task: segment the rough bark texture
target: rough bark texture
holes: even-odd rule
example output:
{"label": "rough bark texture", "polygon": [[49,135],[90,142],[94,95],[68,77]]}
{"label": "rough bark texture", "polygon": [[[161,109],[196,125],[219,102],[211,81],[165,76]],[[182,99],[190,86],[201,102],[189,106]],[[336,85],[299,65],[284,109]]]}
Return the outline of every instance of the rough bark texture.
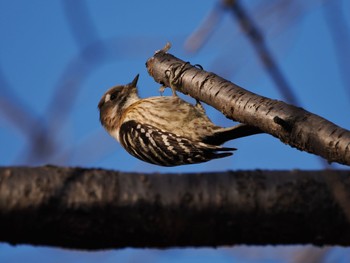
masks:
{"label": "rough bark texture", "polygon": [[230,119],[256,127],[278,138],[284,143],[301,150],[321,156],[330,162],[337,162],[343,164],[350,165],[350,132],[321,117],[311,113],[301,108],[290,105],[280,101],[271,99],[257,95],[242,88],[210,72],[205,71],[189,64],[184,65],[185,62],[163,51],[158,51],[146,63],[149,74],[158,82],[168,86],[173,86],[179,91],[189,95],[210,105],[220,111]]}
{"label": "rough bark texture", "polygon": [[136,174],[94,169],[68,168],[47,166],[34,168],[20,167],[0,168],[0,241],[15,244],[27,243],[31,244],[84,249],[101,249],[131,247],[165,247],[214,246],[241,244],[285,244],[350,245],[350,224],[346,217],[342,207],[349,207],[348,203],[339,204],[339,200],[349,200],[349,193],[345,192],[341,199],[337,197],[337,189],[327,184],[330,179],[339,183],[346,189],[350,189],[350,171],[243,171],[220,173],[190,174]]}

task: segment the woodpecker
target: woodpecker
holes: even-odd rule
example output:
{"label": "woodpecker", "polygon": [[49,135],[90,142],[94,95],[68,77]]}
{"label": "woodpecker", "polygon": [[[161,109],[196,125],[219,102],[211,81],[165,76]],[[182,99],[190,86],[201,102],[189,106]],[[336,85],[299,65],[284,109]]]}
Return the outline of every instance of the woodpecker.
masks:
{"label": "woodpecker", "polygon": [[241,136],[237,134],[237,126],[228,128],[224,128],[217,126],[208,118],[202,105],[197,101],[196,105],[191,104],[178,97],[175,92],[170,96],[158,96],[142,99],[138,95],[137,84],[139,76],[137,74],[133,81],[126,85],[116,86],[110,89],[104,94],[99,102],[98,107],[100,114],[100,122],[107,132],[119,142],[128,153],[141,160],[150,163],[162,166],[174,166],[206,162],[210,160],[230,156],[237,149],[219,146],[224,142]]}

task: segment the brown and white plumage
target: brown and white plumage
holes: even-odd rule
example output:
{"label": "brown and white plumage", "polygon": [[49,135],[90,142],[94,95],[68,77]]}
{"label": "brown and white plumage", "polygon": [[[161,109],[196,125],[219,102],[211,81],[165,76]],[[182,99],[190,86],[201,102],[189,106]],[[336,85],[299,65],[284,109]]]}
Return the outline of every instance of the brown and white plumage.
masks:
{"label": "brown and white plumage", "polygon": [[174,166],[188,164],[205,162],[214,159],[230,156],[235,149],[219,146],[226,141],[238,137],[234,127],[230,128],[224,128],[217,126],[210,121],[200,103],[193,105],[176,96],[160,96],[142,99],[138,97],[136,85],[138,80],[138,74],[131,83],[126,85],[113,87],[104,94],[98,105],[100,112],[100,119],[101,123],[112,137],[119,141],[124,148],[132,155],[144,161],[155,164],[165,166]]}

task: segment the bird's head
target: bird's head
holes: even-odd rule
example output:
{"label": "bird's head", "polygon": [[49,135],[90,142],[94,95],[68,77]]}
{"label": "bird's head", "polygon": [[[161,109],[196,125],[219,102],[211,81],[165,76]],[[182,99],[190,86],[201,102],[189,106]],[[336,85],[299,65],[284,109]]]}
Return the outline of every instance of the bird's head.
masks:
{"label": "bird's head", "polygon": [[108,90],[102,97],[98,104],[98,108],[100,112],[100,122],[107,130],[111,129],[115,125],[117,125],[119,120],[122,115],[124,110],[129,106],[140,99],[137,93],[137,83],[139,76],[138,73],[132,82],[128,84],[124,85],[116,86]]}

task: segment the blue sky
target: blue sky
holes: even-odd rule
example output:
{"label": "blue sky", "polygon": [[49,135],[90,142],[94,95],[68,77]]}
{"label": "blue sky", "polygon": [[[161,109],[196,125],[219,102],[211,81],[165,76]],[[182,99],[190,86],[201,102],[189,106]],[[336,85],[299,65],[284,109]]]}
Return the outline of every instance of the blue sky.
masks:
{"label": "blue sky", "polygon": [[[198,27],[218,1],[178,1],[166,3],[162,1],[84,1],[89,20],[76,21],[76,32],[67,18],[67,10],[71,10],[73,19],[79,19],[84,10],[79,8],[79,3],[72,6],[73,1],[13,0],[1,0],[0,5],[0,31],[2,35],[0,43],[0,97],[23,110],[22,126],[11,121],[12,115],[6,114],[0,107],[0,165],[29,165],[52,164],[91,167],[140,172],[192,172],[245,169],[323,169],[318,157],[291,148],[269,135],[260,135],[231,142],[226,145],[238,148],[235,156],[202,164],[170,168],[164,168],[142,162],[130,156],[102,129],[98,119],[97,103],[105,91],[112,86],[130,82],[136,74],[140,73],[139,90],[142,97],[157,96],[159,86],[148,74],[145,67],[146,60],[169,40],[174,45],[169,52],[183,59],[202,66],[255,93],[275,99],[283,99],[264,70],[249,42],[229,14],[222,13],[222,18],[209,39],[197,53],[191,53],[184,48],[185,41]],[[324,8],[332,8],[315,0],[304,3],[298,0],[294,9],[269,9],[257,1],[243,1],[266,36],[268,44],[284,75],[304,108],[325,118],[345,128],[350,130],[350,99],[349,80],[342,72],[346,71],[339,62],[339,47],[335,45],[334,31],[329,25]],[[23,246],[13,247],[3,244],[0,248],[0,263],[26,259],[30,262],[40,256],[47,262],[76,262],[82,256],[82,262],[96,262],[88,259],[80,252]],[[24,127],[27,122],[34,127],[49,126],[45,133],[54,141],[50,154],[38,157],[33,156],[29,146],[32,138]],[[128,254],[148,252],[135,250],[125,250],[94,253],[88,254],[97,261],[119,260],[130,260]],[[205,250],[195,250],[196,255],[218,262],[232,262],[236,256],[219,250]],[[214,122],[223,126],[231,126],[232,122],[210,107],[206,107],[209,115]],[[166,251],[150,252],[155,262],[176,262],[171,258],[176,252]],[[346,21],[337,29],[350,32],[349,1],[342,1],[341,7]],[[81,61],[81,50],[88,47],[91,52],[87,54],[96,56],[93,65]],[[182,260],[193,260],[193,252],[175,250]],[[349,52],[342,51],[341,59],[349,64]],[[101,53],[95,50],[97,40],[105,46]],[[57,91],[63,84],[68,88],[63,95]],[[336,164],[334,168],[347,168]],[[59,107],[52,107],[57,102]]]}

